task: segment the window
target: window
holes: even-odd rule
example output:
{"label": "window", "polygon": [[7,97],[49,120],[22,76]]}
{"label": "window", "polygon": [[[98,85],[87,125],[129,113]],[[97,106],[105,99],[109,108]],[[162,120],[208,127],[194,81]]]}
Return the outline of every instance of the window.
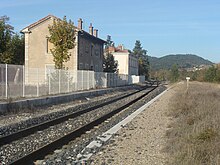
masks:
{"label": "window", "polygon": [[85,54],[88,54],[89,52],[89,46],[87,45],[85,45]]}
{"label": "window", "polygon": [[94,44],[92,42],[91,47],[91,57],[93,53],[93,50]]}
{"label": "window", "polygon": [[99,56],[99,50],[97,48],[95,51],[95,55],[98,56]]}
{"label": "window", "polygon": [[100,56],[102,59],[102,47],[100,47]]}
{"label": "window", "polygon": [[80,56],[83,56],[83,54],[85,50],[85,48],[83,40],[80,42],[80,46],[79,49],[80,47],[79,52]]}
{"label": "window", "polygon": [[83,63],[79,63],[79,70],[83,70]]}
{"label": "window", "polygon": [[91,52],[90,53],[92,57],[92,50],[93,46],[91,44]]}

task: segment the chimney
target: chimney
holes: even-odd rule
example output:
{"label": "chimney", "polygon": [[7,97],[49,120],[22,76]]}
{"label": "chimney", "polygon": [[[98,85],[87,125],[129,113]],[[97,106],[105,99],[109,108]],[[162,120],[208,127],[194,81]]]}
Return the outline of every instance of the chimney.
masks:
{"label": "chimney", "polygon": [[120,43],[117,47],[118,50],[122,51],[123,49],[123,47]]}
{"label": "chimney", "polygon": [[79,18],[78,23],[78,29],[82,30],[82,24],[83,22],[81,18]]}
{"label": "chimney", "polygon": [[92,23],[90,23],[89,30],[89,34],[92,35],[93,35],[93,28]]}
{"label": "chimney", "polygon": [[93,35],[96,37],[98,37],[98,29],[94,29]]}

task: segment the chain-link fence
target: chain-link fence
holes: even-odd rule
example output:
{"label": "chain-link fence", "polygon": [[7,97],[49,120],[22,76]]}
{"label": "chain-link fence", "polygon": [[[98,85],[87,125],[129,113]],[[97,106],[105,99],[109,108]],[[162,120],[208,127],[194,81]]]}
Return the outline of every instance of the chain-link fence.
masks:
{"label": "chain-link fence", "polygon": [[24,97],[23,93],[25,92],[23,91],[25,87],[24,84],[24,66],[16,65],[7,65],[0,64],[0,98],[8,98],[9,96],[18,97]]}
{"label": "chain-link fence", "polygon": [[50,68],[43,69],[35,68],[26,68],[20,65],[16,65],[0,64],[0,99],[16,98],[23,97],[36,97],[46,95],[66,93],[82,90],[87,90],[91,89],[112,87],[121,86],[127,85],[135,83],[144,82],[144,76],[134,76],[119,74],[111,73],[97,72],[85,70],[71,71],[73,70],[58,70]]}

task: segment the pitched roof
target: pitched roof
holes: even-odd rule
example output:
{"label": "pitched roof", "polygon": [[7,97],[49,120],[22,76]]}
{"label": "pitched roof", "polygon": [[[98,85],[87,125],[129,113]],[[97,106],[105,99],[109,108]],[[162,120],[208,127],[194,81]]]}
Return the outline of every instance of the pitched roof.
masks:
{"label": "pitched roof", "polygon": [[[49,15],[41,19],[36,22],[33,23],[26,27],[21,30],[22,33],[24,33],[30,30],[32,28],[48,20],[49,19],[53,18],[57,20],[59,20],[61,19],[53,15],[49,14]],[[79,27],[73,26],[82,33],[86,34],[86,35],[95,39],[97,39],[103,42],[103,43],[107,42],[99,38],[89,34],[89,33],[85,31],[78,28]],[[25,31],[26,29],[27,31]]]}
{"label": "pitched roof", "polygon": [[59,18],[53,15],[49,15],[41,19],[36,22],[33,23],[26,27],[21,30],[22,33],[25,29],[30,29],[38,25],[47,20],[51,18],[59,19]]}

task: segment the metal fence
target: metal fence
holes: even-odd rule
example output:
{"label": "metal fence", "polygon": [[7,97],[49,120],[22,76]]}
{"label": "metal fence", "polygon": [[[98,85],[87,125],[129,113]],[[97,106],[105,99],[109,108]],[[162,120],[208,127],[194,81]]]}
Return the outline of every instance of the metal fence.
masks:
{"label": "metal fence", "polygon": [[129,84],[143,82],[144,80],[144,76],[134,76],[111,73],[98,72],[83,70],[74,71],[70,70],[64,70],[48,69],[30,68],[28,69],[20,65],[16,65],[0,64],[0,99],[16,98],[23,97],[36,97],[46,95],[66,93],[82,90],[86,90],[98,88],[103,88],[120,86],[129,85]]}

